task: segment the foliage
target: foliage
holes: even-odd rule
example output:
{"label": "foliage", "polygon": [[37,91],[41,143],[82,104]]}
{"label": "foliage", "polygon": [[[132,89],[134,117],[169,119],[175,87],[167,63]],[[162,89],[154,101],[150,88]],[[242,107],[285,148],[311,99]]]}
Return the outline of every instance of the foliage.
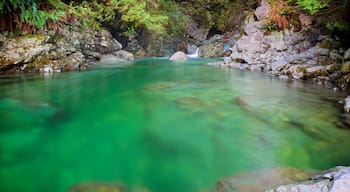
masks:
{"label": "foliage", "polygon": [[[0,15],[4,15],[9,17],[8,26],[7,26],[10,31],[14,30],[12,25],[14,21],[18,26],[21,31],[26,31],[30,33],[35,33],[39,29],[43,29],[50,21],[54,23],[58,21],[60,17],[64,16],[64,11],[57,9],[58,8],[63,7],[63,3],[60,1],[56,1],[50,0],[46,1],[36,0],[3,0],[0,4]],[[56,5],[56,9],[53,9],[54,5]]]}
{"label": "foliage", "polygon": [[265,27],[268,30],[274,30],[276,29],[281,30],[285,30],[290,28],[292,23],[296,19],[294,18],[295,12],[295,8],[289,5],[288,2],[281,0],[270,0],[271,8],[269,12],[269,16],[268,21]]}
{"label": "foliage", "polygon": [[[312,15],[316,13],[320,10],[328,6],[331,1],[332,0],[296,0],[295,3],[300,6],[307,10]],[[294,2],[292,1],[290,0],[290,2]]]}

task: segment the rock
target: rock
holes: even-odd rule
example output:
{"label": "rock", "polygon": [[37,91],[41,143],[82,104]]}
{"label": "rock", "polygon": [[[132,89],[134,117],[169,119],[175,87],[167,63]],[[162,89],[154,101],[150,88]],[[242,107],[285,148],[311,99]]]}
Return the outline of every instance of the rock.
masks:
{"label": "rock", "polygon": [[168,59],[170,60],[180,62],[186,61],[187,59],[187,57],[185,53],[180,51],[179,51],[175,53]]}
{"label": "rock", "polygon": [[348,113],[350,113],[350,95],[345,98],[344,107],[344,111]]}
{"label": "rock", "polygon": [[42,36],[34,36],[36,37],[26,38],[22,38],[10,39],[5,42],[4,43],[1,50],[0,55],[0,59],[1,61],[0,66],[0,70],[1,72],[1,68],[6,67],[10,65],[20,65],[34,61],[37,57],[43,54],[47,53],[53,48],[53,44],[46,44],[45,40],[46,38]]}
{"label": "rock", "polygon": [[112,53],[116,56],[117,56],[119,60],[123,60],[128,61],[134,60],[134,55],[131,53],[127,51],[123,50],[119,50],[119,51]]}
{"label": "rock", "polygon": [[187,47],[187,52],[189,55],[194,54],[195,54],[198,48],[195,44],[188,44]]}
{"label": "rock", "polygon": [[147,56],[147,54],[143,48],[140,48],[135,54],[134,56],[139,58],[142,57],[140,58],[145,57]]}
{"label": "rock", "polygon": [[345,61],[350,60],[350,47],[344,54],[344,58],[343,56],[344,60]]}
{"label": "rock", "polygon": [[346,61],[346,62],[342,64],[341,71],[344,75],[345,74],[350,73],[350,61]]}
{"label": "rock", "polygon": [[313,21],[313,17],[306,15],[302,13],[299,15],[299,20],[301,24],[303,27],[307,27],[311,25]]}
{"label": "rock", "polygon": [[222,56],[224,52],[224,48],[223,43],[215,42],[210,44],[201,46],[200,49],[199,56],[204,57],[220,57]]}
{"label": "rock", "polygon": [[271,64],[271,69],[274,71],[281,71],[283,69],[289,64],[286,60],[282,59],[281,60],[274,62]]}
{"label": "rock", "polygon": [[312,175],[312,171],[303,171],[295,168],[289,167],[280,167],[272,169],[256,171],[252,172],[239,173],[235,175],[221,179],[217,182],[216,191],[217,192],[258,192],[273,188],[283,184],[288,184],[307,179]]}
{"label": "rock", "polygon": [[94,182],[85,182],[87,183],[83,183],[77,184],[73,186],[68,189],[68,192],[124,192],[128,191],[126,187],[123,184],[119,183],[112,183]]}
{"label": "rock", "polygon": [[257,18],[259,21],[265,19],[267,19],[269,17],[269,13],[271,8],[269,5],[263,5],[265,6],[261,6],[256,9],[254,13],[254,14]]}
{"label": "rock", "polygon": [[209,32],[209,28],[199,27],[199,24],[193,20],[191,20],[188,25],[187,31],[187,35],[199,41],[204,41],[206,39]]}
{"label": "rock", "polygon": [[346,167],[338,166],[323,173],[319,175],[314,176],[309,180],[294,184],[286,185],[281,186],[275,189],[269,190],[267,191],[270,192],[306,192],[313,192],[317,191],[324,192],[322,191],[340,192],[344,192],[349,190],[350,188],[350,167]]}
{"label": "rock", "polygon": [[312,66],[314,67],[309,67],[305,69],[304,74],[305,77],[308,78],[312,78],[318,76],[322,76],[327,75],[327,66]]}
{"label": "rock", "polygon": [[122,49],[122,45],[118,41],[114,39],[110,33],[106,30],[105,29],[101,29],[97,37],[100,36],[100,38],[93,39],[95,40],[95,45],[99,45],[96,47],[96,51],[102,54],[105,54],[114,52],[119,50]]}

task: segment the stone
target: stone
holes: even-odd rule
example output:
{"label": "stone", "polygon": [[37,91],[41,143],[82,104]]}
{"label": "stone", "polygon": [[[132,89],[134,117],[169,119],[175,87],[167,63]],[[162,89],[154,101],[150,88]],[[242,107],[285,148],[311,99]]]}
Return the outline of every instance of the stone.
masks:
{"label": "stone", "polygon": [[283,59],[282,59],[280,60],[279,60],[275,62],[274,61],[271,65],[271,69],[274,71],[280,71],[282,70],[289,64],[288,61],[287,61]]}
{"label": "stone", "polygon": [[117,56],[119,60],[131,61],[134,60],[134,55],[131,53],[127,51],[123,50],[120,50],[115,52],[114,51],[113,55]]}
{"label": "stone", "polygon": [[[223,178],[218,181],[216,188],[216,192],[249,192],[247,191],[254,192],[263,191],[284,184],[289,184],[303,180],[308,179],[313,172],[311,171],[305,171],[290,167],[281,167],[277,168],[250,172],[246,172],[238,173],[232,176]],[[243,101],[236,100],[235,102],[243,106],[248,104]]]}
{"label": "stone", "polygon": [[341,72],[344,74],[350,73],[350,61],[347,61],[343,63],[341,68]]}
{"label": "stone", "polygon": [[191,20],[188,25],[187,31],[187,35],[199,41],[203,41],[208,38],[207,37],[209,32],[209,29],[203,27],[199,27],[199,25],[196,21],[192,20]]}
{"label": "stone", "polygon": [[345,61],[350,60],[350,47],[344,54],[344,58],[343,56],[344,60]]}
{"label": "stone", "polygon": [[182,62],[186,61],[188,59],[185,53],[180,51],[179,51],[175,53],[168,59],[172,61]]}
{"label": "stone", "polygon": [[307,27],[311,25],[313,21],[313,17],[309,16],[310,15],[306,15],[302,13],[299,15],[299,20],[301,24],[303,27]]}
{"label": "stone", "polygon": [[263,5],[265,6],[261,6],[256,9],[254,13],[254,14],[257,18],[259,20],[267,19],[269,17],[269,13],[271,8],[269,5]]}
{"label": "stone", "polygon": [[344,111],[348,113],[350,113],[350,95],[345,98],[344,107]]}
{"label": "stone", "polygon": [[200,47],[199,56],[204,57],[221,57],[223,55],[224,51],[224,47],[223,43],[215,42],[210,44],[204,45]]}
{"label": "stone", "polygon": [[124,192],[128,191],[126,187],[123,184],[115,182],[109,182],[111,183],[103,182],[85,182],[87,183],[83,183],[77,184],[73,186],[68,189],[68,192]]}
{"label": "stone", "polygon": [[293,184],[286,185],[280,186],[274,189],[268,190],[268,192],[317,192],[315,191],[324,192],[345,192],[349,190],[350,188],[350,167],[347,167],[339,166],[332,169],[328,170],[321,174],[312,177],[308,180],[301,182]]}

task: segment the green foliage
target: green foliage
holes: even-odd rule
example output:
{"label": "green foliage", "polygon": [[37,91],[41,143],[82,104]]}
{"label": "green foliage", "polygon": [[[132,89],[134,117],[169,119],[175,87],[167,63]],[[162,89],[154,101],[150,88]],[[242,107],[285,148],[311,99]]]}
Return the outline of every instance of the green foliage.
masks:
{"label": "green foliage", "polygon": [[328,6],[331,1],[332,0],[300,0],[292,1],[294,0],[289,0],[289,2],[294,2],[298,5],[302,7],[308,11],[312,15],[316,13],[320,10]]}
{"label": "green foliage", "polygon": [[[64,4],[60,1],[48,0],[47,1],[43,0],[2,0],[0,3],[0,15],[6,15],[9,19],[13,19],[8,23],[10,23],[9,30],[13,30],[12,27],[12,22],[15,22],[18,26],[20,30],[30,32],[30,33],[34,32],[38,29],[41,29],[47,25],[48,21],[52,21],[54,22],[58,21],[60,17],[64,16],[64,11],[57,8],[64,8]],[[42,8],[39,8],[39,5],[42,5]],[[55,9],[51,8],[55,6],[57,7]]]}
{"label": "green foliage", "polygon": [[64,15],[64,11],[49,12],[37,9],[37,5],[34,1],[31,6],[27,8],[23,8],[25,7],[23,6],[20,7],[21,11],[21,21],[16,21],[18,22],[22,22],[27,23],[31,26],[33,26],[38,29],[42,29],[45,25],[46,26],[47,21],[50,19],[54,21],[58,21],[60,17]]}

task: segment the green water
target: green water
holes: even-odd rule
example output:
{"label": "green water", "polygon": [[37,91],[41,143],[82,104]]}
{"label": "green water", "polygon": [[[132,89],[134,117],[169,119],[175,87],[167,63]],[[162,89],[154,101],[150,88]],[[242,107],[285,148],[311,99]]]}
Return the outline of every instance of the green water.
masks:
{"label": "green water", "polygon": [[107,65],[90,71],[49,75],[25,76],[10,78],[4,77],[0,78],[0,192],[7,192],[56,192],[65,191],[77,183],[94,181],[107,182],[120,181],[132,189],[146,189],[153,192],[188,192],[212,189],[219,178],[243,171],[251,171],[282,166],[291,166],[303,169],[325,169],[337,165],[349,165],[350,132],[346,129],[339,129],[340,106],[334,101],[341,100],[344,95],[337,95],[329,89],[297,82],[273,79],[261,73],[236,70],[227,70],[206,66],[207,60],[193,60],[182,64],[178,64],[160,59],[137,60],[133,66],[121,67]]}

